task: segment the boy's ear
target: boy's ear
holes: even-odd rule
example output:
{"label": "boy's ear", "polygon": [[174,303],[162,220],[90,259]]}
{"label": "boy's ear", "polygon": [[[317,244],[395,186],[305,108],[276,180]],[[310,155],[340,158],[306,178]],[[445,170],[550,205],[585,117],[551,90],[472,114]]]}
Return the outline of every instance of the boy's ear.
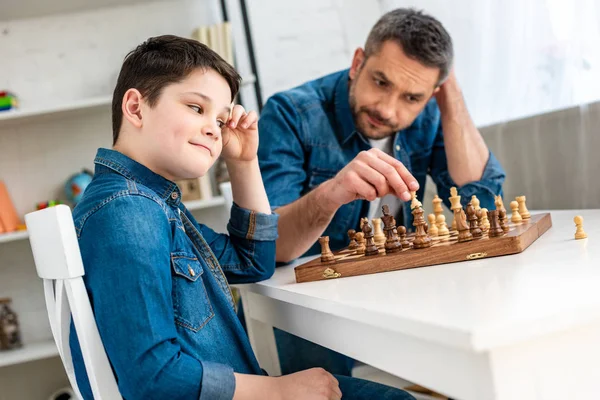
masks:
{"label": "boy's ear", "polygon": [[136,89],[131,88],[124,95],[122,103],[122,108],[123,118],[125,119],[135,127],[137,128],[141,128],[142,124],[141,103],[142,101],[142,96],[140,92]]}

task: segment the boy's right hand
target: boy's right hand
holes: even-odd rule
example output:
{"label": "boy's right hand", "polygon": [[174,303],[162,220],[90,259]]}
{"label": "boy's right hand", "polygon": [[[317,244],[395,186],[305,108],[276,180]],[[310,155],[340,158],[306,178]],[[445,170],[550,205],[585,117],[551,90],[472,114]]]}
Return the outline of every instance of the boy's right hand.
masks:
{"label": "boy's right hand", "polygon": [[294,400],[298,399],[315,400],[338,400],[342,398],[342,394],[337,380],[333,375],[321,368],[314,368],[276,378],[276,383],[279,388],[279,400]]}

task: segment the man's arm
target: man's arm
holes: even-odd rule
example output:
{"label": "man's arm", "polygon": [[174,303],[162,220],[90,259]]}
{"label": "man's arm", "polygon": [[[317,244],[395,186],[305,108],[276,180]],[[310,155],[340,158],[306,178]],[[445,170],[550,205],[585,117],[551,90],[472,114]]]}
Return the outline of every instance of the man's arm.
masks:
{"label": "man's arm", "polygon": [[363,199],[372,201],[391,192],[406,202],[411,198],[409,191],[417,191],[419,186],[416,180],[402,163],[378,149],[372,149],[362,152],[345,167],[332,179],[323,183],[301,198],[285,206],[280,207],[275,211],[280,215],[279,232],[279,237],[276,244],[276,261],[288,262],[300,256],[312,246],[327,227],[339,207],[354,200]]}
{"label": "man's arm", "polygon": [[472,120],[467,109],[461,90],[456,79],[455,73],[451,72],[449,78],[441,87],[436,96],[440,111],[449,173],[453,180],[459,187],[471,182],[477,181],[481,179],[489,157],[489,150],[482,137]]}

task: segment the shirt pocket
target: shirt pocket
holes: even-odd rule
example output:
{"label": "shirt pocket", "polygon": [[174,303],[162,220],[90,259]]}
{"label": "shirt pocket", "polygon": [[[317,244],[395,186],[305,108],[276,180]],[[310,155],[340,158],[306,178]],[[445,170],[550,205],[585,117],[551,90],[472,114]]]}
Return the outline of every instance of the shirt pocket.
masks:
{"label": "shirt pocket", "polygon": [[173,280],[173,292],[172,296],[174,305],[174,314],[176,323],[179,325],[196,332],[203,328],[210,319],[215,315],[207,293],[202,276],[204,272],[203,266],[195,255],[183,252],[175,252],[171,254],[171,261],[174,273]]}

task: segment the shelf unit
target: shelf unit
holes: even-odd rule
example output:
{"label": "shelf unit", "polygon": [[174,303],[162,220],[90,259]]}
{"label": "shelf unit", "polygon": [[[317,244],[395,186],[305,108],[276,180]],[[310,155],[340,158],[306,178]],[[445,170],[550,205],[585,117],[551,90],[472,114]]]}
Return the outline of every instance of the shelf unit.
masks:
{"label": "shelf unit", "polygon": [[59,355],[58,349],[54,341],[55,340],[48,339],[50,340],[31,343],[25,343],[22,348],[18,349],[4,351],[0,352],[0,368],[13,365],[54,357]]}
{"label": "shelf unit", "polygon": [[[85,113],[98,111],[104,109],[109,110],[112,102],[112,96],[100,96],[87,99],[66,103],[61,105],[57,105],[27,109],[18,109],[0,112],[0,129],[5,128],[9,128],[26,122],[29,123],[41,122],[48,119],[55,118],[67,118],[76,117]],[[253,75],[243,78],[242,86],[253,84],[256,79]]]}
{"label": "shelf unit", "polygon": [[[209,199],[203,200],[197,200],[186,202],[184,204],[188,210],[193,211],[215,207],[224,205],[225,201],[224,197],[220,196],[216,196]],[[14,232],[0,234],[0,244],[15,241],[28,239],[28,233],[25,231],[20,231]]]}

